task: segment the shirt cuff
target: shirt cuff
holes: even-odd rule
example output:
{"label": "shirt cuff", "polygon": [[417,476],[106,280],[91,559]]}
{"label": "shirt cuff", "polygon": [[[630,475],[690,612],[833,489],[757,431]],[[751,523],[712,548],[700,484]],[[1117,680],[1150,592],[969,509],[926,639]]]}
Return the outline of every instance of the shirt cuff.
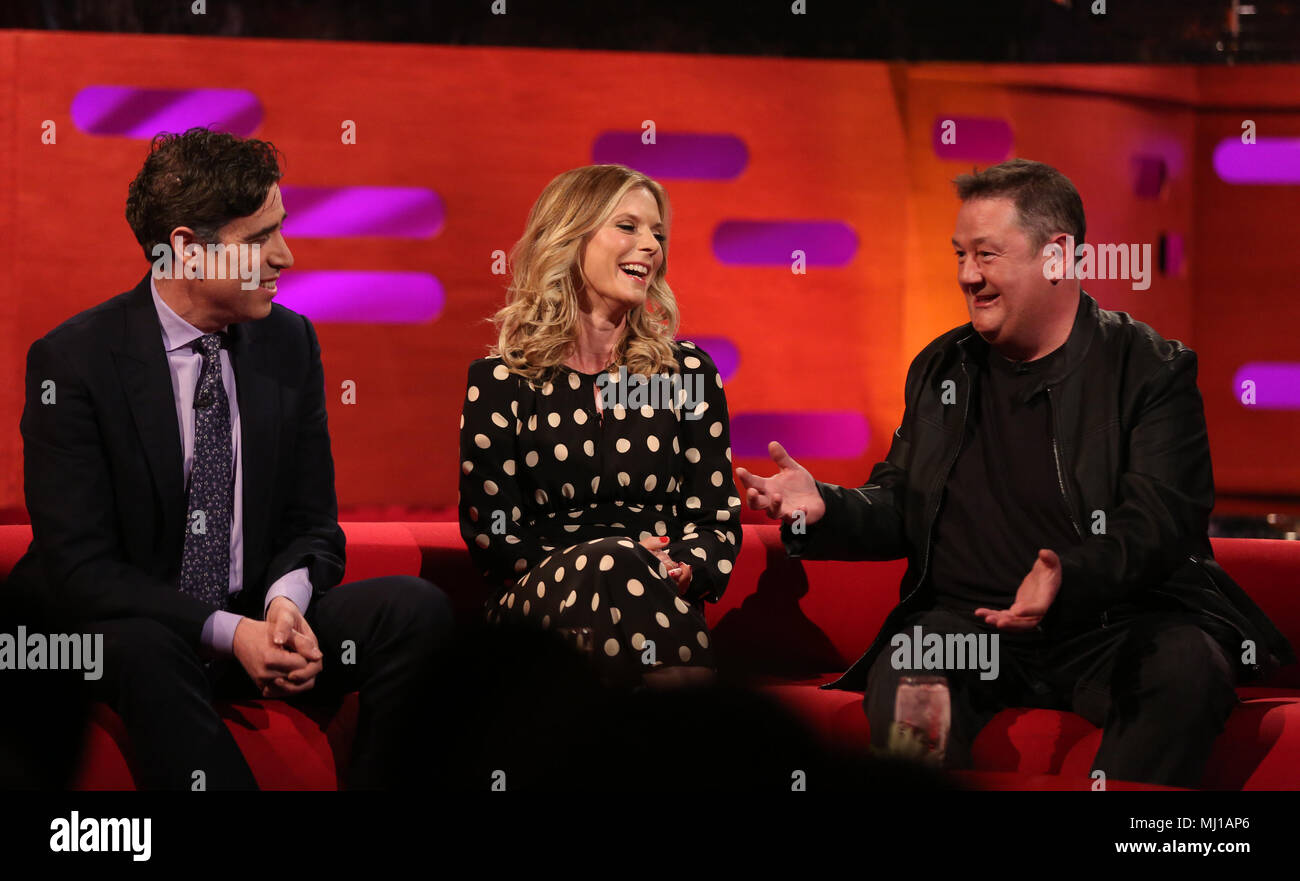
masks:
{"label": "shirt cuff", "polygon": [[228,657],[233,655],[233,641],[236,629],[243,616],[223,610],[216,610],[206,619],[201,632],[201,644],[212,654],[219,657]]}
{"label": "shirt cuff", "polygon": [[263,613],[264,617],[272,601],[279,596],[285,596],[296,605],[301,613],[305,614],[312,595],[312,586],[308,576],[308,567],[300,567],[289,572],[279,578],[270,587],[267,592],[264,604]]}

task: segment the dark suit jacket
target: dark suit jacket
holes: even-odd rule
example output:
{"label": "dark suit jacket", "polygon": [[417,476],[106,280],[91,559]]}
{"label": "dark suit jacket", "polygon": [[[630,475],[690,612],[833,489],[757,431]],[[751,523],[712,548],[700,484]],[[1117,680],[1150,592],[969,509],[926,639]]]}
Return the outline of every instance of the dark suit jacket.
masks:
{"label": "dark suit jacket", "polygon": [[[11,574],[7,587],[48,614],[86,621],[141,616],[162,622],[196,645],[211,608],[177,589],[184,538],[187,501],[183,483],[182,450],[170,374],[148,275],[133,289],[74,316],[32,344],[27,356],[25,405],[21,423],[24,446],[25,497],[33,528],[33,542]],[[307,566],[315,596],[342,580],[346,543],[338,522],[320,350],[313,326],[307,318],[275,304],[268,318],[231,326],[231,360],[236,379],[241,428],[244,584],[231,609],[260,619],[267,588],[283,574]],[[42,402],[52,380],[55,403]]]}

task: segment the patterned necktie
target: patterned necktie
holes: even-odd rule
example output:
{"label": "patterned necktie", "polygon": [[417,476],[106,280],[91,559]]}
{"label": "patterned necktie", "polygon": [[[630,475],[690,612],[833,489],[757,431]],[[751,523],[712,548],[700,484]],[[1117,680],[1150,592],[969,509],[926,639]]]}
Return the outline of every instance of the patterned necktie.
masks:
{"label": "patterned necktie", "polygon": [[194,444],[180,582],[180,590],[221,609],[225,607],[228,600],[232,509],[232,449],[229,405],[222,380],[220,353],[222,336],[213,332],[194,341],[204,359],[194,403],[195,411]]}

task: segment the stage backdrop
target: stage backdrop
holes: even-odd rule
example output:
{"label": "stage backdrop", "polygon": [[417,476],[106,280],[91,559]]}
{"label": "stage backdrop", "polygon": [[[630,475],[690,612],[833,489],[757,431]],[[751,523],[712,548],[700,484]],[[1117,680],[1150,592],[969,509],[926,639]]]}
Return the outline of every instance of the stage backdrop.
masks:
{"label": "stage backdrop", "polygon": [[[457,429],[467,366],[494,338],[486,319],[504,300],[503,262],[541,188],[559,172],[592,162],[620,162],[642,169],[666,185],[674,208],[668,275],[683,314],[681,337],[697,340],[724,368],[737,463],[762,473],[765,442],[778,438],[822,479],[856,485],[885,453],[901,414],[903,381],[910,359],[931,338],[967,320],[949,239],[957,207],[950,181],[958,173],[1018,155],[1050,162],[1072,178],[1083,194],[1092,242],[1150,244],[1156,265],[1146,291],[1123,279],[1084,285],[1107,308],[1121,309],[1197,349],[1222,511],[1283,509],[1258,497],[1300,494],[1300,351],[1292,237],[1300,196],[1300,126],[1300,78],[1292,68],[1231,69],[921,65],[613,53],[0,32],[0,248],[0,363],[10,379],[0,386],[0,506],[6,520],[24,520],[19,430],[25,353],[31,341],[73,314],[133,286],[149,268],[122,216],[125,196],[154,132],[207,124],[273,141],[285,154],[286,233],[297,263],[282,279],[280,301],[314,318],[322,342],[340,504],[346,516],[401,517],[447,509],[456,503]],[[1258,143],[1240,143],[1248,119]]]}

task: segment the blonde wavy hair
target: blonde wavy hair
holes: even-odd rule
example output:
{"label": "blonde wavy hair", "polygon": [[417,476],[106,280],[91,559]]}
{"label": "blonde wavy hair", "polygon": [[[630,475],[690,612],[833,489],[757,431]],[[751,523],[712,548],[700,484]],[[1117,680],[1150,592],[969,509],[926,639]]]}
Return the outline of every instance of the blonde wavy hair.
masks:
{"label": "blonde wavy hair", "polygon": [[671,345],[679,325],[679,310],[666,279],[670,207],[664,187],[645,175],[618,164],[583,166],[560,174],[546,186],[531,209],[523,235],[510,251],[512,279],[507,289],[506,304],[491,319],[498,329],[498,341],[490,350],[511,371],[536,383],[548,380],[568,358],[577,339],[581,311],[580,292],[587,287],[582,265],[587,239],[607,221],[624,195],[635,187],[644,187],[655,199],[664,227],[663,262],[648,283],[646,301],[626,314],[624,332],[615,351],[615,364],[625,365],[630,373],[649,375],[680,370]]}

